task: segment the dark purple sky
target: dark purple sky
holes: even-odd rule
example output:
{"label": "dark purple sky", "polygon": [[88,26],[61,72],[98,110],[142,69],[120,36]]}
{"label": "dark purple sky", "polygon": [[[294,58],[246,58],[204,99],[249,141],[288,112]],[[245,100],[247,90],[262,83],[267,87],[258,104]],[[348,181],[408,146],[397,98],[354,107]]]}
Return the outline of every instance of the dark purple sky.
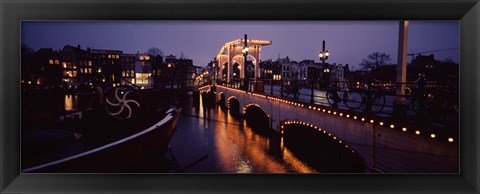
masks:
{"label": "dark purple sky", "polygon": [[[330,51],[329,63],[346,64],[356,66],[372,52],[384,52],[390,55],[392,59],[390,63],[397,63],[398,30],[398,21],[23,21],[22,26],[22,42],[35,49],[46,48],[61,49],[65,44],[76,45],[80,44],[84,48],[123,50],[126,53],[144,52],[151,47],[158,47],[167,55],[171,54],[179,56],[182,52],[185,57],[193,59],[194,65],[204,66],[217,55],[221,47],[226,42],[241,38],[247,33],[249,39],[273,40],[272,45],[262,48],[261,60],[277,59],[279,53],[281,58],[288,56],[293,60],[300,61],[306,59],[312,59],[318,62],[318,53],[321,49],[322,40],[326,40],[326,49]],[[408,51],[414,53],[454,48],[453,50],[433,52],[438,60],[451,59],[459,63],[459,21],[410,21]]]}

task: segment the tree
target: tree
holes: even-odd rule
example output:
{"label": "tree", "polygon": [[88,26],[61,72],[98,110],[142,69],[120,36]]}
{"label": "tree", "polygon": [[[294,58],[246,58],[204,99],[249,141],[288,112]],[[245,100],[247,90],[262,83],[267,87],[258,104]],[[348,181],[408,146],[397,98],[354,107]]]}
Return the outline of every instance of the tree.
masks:
{"label": "tree", "polygon": [[454,64],[459,65],[450,58],[446,58],[444,61],[440,61],[441,64]]}
{"label": "tree", "polygon": [[163,58],[164,54],[163,53],[159,48],[155,47],[152,47],[147,50],[147,54],[151,55],[155,57],[158,56],[162,56]]}
{"label": "tree", "polygon": [[21,54],[30,54],[34,53],[34,49],[33,49],[27,45],[25,44],[21,44]]}
{"label": "tree", "polygon": [[379,67],[385,65],[389,64],[388,63],[391,59],[389,55],[385,53],[374,52],[366,57],[368,58],[361,61],[360,66],[364,67],[361,69],[364,70],[373,71]]}

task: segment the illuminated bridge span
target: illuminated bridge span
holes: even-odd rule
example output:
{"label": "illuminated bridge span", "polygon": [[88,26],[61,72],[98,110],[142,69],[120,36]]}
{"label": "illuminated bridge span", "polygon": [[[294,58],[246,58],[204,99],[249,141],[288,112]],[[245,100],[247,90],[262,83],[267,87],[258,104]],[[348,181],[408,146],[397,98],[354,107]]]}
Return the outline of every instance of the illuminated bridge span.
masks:
{"label": "illuminated bridge span", "polygon": [[[404,126],[400,123],[366,116],[361,113],[307,104],[303,102],[289,100],[257,93],[248,92],[217,85],[216,90],[217,102],[229,108],[231,113],[237,113],[245,116],[248,123],[248,115],[256,111],[255,122],[283,135],[289,130],[294,130],[300,127],[307,128],[313,131],[327,135],[335,142],[344,147],[346,151],[359,154],[370,169],[377,170],[381,172],[394,172],[409,173],[424,172],[447,173],[457,173],[459,169],[459,150],[458,141],[450,137],[445,137],[415,126]],[[210,86],[199,88],[206,91]],[[258,113],[263,114],[259,118]]]}
{"label": "illuminated bridge span", "polygon": [[[237,78],[241,79],[245,78],[245,71],[244,71],[246,67],[244,63],[244,53],[241,51],[244,49],[245,41],[244,39],[238,39],[233,41],[225,43],[224,45],[220,50],[216,58],[218,62],[220,69],[217,73],[217,77],[222,80],[229,82],[236,76],[238,76]],[[260,60],[261,46],[271,45],[273,41],[267,40],[259,40],[247,39],[248,56],[253,57],[252,62],[254,66],[255,75],[257,78],[260,74],[259,70],[260,72],[259,66]],[[239,68],[239,75],[234,75],[234,68]]]}

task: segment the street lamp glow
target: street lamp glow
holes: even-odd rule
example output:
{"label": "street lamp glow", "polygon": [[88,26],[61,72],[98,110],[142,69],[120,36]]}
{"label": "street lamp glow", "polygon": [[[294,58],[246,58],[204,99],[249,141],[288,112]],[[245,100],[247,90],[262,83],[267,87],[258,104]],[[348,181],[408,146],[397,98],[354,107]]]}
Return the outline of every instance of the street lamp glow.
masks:
{"label": "street lamp glow", "polygon": [[242,53],[245,55],[248,54],[249,49],[247,48],[249,47],[245,47],[242,49]]}

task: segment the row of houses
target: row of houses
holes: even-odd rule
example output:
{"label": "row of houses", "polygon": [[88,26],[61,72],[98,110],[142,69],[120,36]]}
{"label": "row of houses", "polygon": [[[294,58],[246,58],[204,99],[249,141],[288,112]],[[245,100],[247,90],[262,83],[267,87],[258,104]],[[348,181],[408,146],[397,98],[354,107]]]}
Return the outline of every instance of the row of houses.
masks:
{"label": "row of houses", "polygon": [[75,87],[81,85],[98,85],[112,87],[119,85],[133,84],[139,87],[146,88],[177,87],[188,88],[193,87],[197,67],[194,66],[191,59],[177,58],[172,55],[164,57],[159,55],[155,56],[143,53],[129,54],[119,50],[89,49],[91,48],[82,49],[80,45],[76,46],[66,45],[60,50],[56,51],[50,48],[42,48],[35,52],[22,52],[22,82],[26,84],[31,84],[53,86],[62,86],[66,88]]}
{"label": "row of houses", "polygon": [[[351,71],[348,64],[324,63],[318,63],[313,60],[304,60],[299,62],[292,60],[288,57],[275,60],[266,60],[259,63],[260,68],[259,75],[259,79],[274,80],[281,80],[285,81],[296,80],[307,85],[311,81],[315,81],[318,87],[327,87],[333,83],[339,82],[339,86],[344,85],[340,82],[369,82],[373,79],[383,83],[396,83],[396,77],[397,64],[392,64],[382,65],[372,71],[362,70]],[[436,60],[433,54],[429,55],[420,55],[413,57],[411,62],[407,66],[407,83],[414,83],[419,77],[423,77],[429,84],[436,84],[447,83],[453,85],[458,85],[459,71],[458,64],[451,61],[440,61]],[[251,61],[247,61],[247,65],[245,69],[246,78],[254,78],[254,65]],[[205,71],[221,73],[226,74],[225,68],[220,72],[220,67],[215,66],[215,61],[211,61]],[[240,69],[233,64],[233,78],[238,78]],[[217,79],[217,82],[225,82],[226,80]],[[213,81],[215,74],[210,74]]]}
{"label": "row of houses", "polygon": [[[317,63],[312,60],[304,60],[299,62],[292,60],[288,57],[280,58],[274,61],[270,59],[259,63],[259,78],[269,80],[279,80],[290,81],[294,80],[306,83],[313,80],[317,81],[321,80],[325,82],[334,81],[347,81],[350,76],[349,64],[342,65],[342,64]],[[245,78],[254,78],[254,64],[250,61],[248,61],[245,70]],[[226,74],[225,68],[221,72],[218,66],[215,66],[215,61],[211,61],[204,71],[221,73]],[[239,78],[241,69],[239,69],[234,63],[233,68],[233,78]],[[227,80],[217,80],[217,82],[222,82]],[[212,78],[213,79],[214,74],[211,74]]]}
{"label": "row of houses", "polygon": [[339,81],[348,81],[350,77],[350,70],[348,64],[324,63],[317,63],[313,60],[303,60],[299,62],[292,60],[288,57],[283,58],[279,58],[275,61],[271,60],[264,61],[260,63],[261,72],[260,77],[264,79],[281,80],[296,80],[302,82],[307,83],[313,80],[316,81],[326,82]]}

